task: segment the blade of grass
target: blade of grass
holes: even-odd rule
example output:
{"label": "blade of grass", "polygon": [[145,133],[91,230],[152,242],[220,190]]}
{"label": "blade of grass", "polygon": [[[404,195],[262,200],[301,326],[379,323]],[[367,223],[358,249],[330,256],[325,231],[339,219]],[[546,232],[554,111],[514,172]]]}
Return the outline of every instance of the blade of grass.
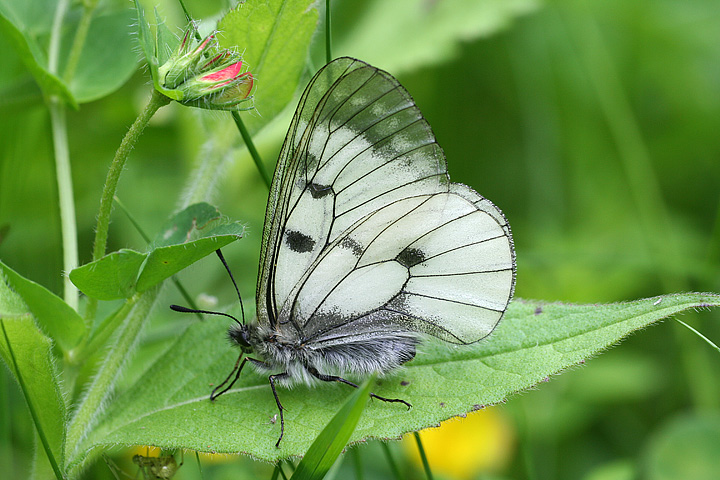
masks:
{"label": "blade of grass", "polygon": [[200,459],[198,451],[195,451],[195,456],[198,467],[200,478],[201,480],[205,478],[204,477]]}
{"label": "blade of grass", "polygon": [[317,480],[323,478],[346,446],[348,440],[355,429],[361,414],[365,407],[370,390],[370,386],[375,381],[373,376],[354,392],[343,406],[321,432],[309,448],[292,477],[293,480]]}
{"label": "blade of grass", "polygon": [[279,473],[283,480],[287,480],[287,477],[284,471],[281,466],[281,464],[278,464],[278,467]]}
{"label": "blade of grass", "polygon": [[363,480],[364,476],[362,461],[360,452],[359,452],[358,448],[353,448],[351,451],[351,455],[353,459],[353,464],[355,475],[355,480]]}
{"label": "blade of grass", "polygon": [[13,364],[21,390],[27,403],[30,414],[37,431],[42,444],[57,480],[63,480],[64,478],[50,447],[47,437],[45,434],[37,413],[32,402],[22,375],[17,363],[12,346],[6,331],[4,322],[0,317],[0,323],[5,341],[8,347],[8,352]]}
{"label": "blade of grass", "polygon": [[701,338],[717,351],[720,352],[720,347],[719,347],[713,342],[698,331],[697,330],[686,323],[676,318],[675,320],[693,332]]}
{"label": "blade of grass", "polygon": [[381,441],[381,445],[386,457],[391,469],[394,478],[398,480],[402,478],[398,467],[393,455],[387,442]]}
{"label": "blade of grass", "polygon": [[420,436],[418,432],[413,432],[418,448],[419,452],[424,468],[428,480],[433,480],[433,476],[429,464],[427,457],[424,450]]}

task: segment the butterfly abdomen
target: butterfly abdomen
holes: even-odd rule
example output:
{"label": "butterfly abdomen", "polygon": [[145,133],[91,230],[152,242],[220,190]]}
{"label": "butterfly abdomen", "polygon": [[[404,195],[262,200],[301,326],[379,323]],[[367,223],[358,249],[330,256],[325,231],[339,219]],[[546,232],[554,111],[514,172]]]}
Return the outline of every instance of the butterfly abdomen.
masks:
{"label": "butterfly abdomen", "polygon": [[414,358],[419,339],[417,335],[411,332],[378,332],[373,335],[360,336],[356,338],[346,338],[341,342],[303,343],[301,339],[284,337],[268,328],[258,326],[250,337],[256,354],[263,357],[264,365],[255,365],[264,373],[287,372],[288,376],[279,382],[286,386],[302,383],[309,385],[317,384],[318,378],[311,374],[310,369],[326,375],[332,375],[362,377],[371,373],[386,374]]}

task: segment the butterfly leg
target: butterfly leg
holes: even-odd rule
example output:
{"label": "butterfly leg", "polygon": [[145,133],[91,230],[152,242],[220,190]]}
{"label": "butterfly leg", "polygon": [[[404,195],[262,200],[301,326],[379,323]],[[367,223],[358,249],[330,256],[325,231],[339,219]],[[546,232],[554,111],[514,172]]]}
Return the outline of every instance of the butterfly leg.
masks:
{"label": "butterfly leg", "polygon": [[[355,388],[359,388],[358,385],[343,378],[338,376],[326,375],[319,372],[314,367],[307,366],[305,367],[310,374],[322,381],[331,382],[337,382],[346,384]],[[404,400],[400,399],[393,399],[379,396],[371,392],[370,395],[371,398],[375,398],[382,401],[392,403],[402,403],[410,409],[412,404]]]}
{"label": "butterfly leg", "polygon": [[[248,359],[247,357],[241,361],[243,354],[242,352],[237,360],[233,369],[225,380],[221,384],[214,388],[211,393],[210,400],[213,401],[218,397],[230,389],[238,379],[243,368],[243,367]],[[228,386],[216,394],[217,390],[223,387],[233,376],[234,373],[235,375],[233,379]]]}
{"label": "butterfly leg", "polygon": [[286,373],[275,374],[269,376],[269,381],[271,388],[273,394],[280,414],[281,432],[279,437],[276,443],[276,448],[279,448],[280,444],[284,434],[284,416],[283,412],[284,408],[280,401],[276,390],[275,383],[278,379],[289,378],[289,374],[285,372]]}

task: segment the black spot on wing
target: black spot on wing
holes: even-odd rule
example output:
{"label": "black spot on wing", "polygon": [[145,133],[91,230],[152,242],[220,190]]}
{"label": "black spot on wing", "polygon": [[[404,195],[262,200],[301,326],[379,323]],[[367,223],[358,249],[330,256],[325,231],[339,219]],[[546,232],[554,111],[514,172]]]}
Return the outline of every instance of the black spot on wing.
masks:
{"label": "black spot on wing", "polygon": [[321,185],[313,183],[309,183],[308,187],[312,197],[316,199],[321,198],[329,194],[333,193],[332,186],[330,185]]}
{"label": "black spot on wing", "polygon": [[426,258],[424,253],[420,250],[415,248],[406,248],[399,253],[395,259],[396,261],[407,268],[410,268],[425,261]]}
{"label": "black spot on wing", "polygon": [[363,246],[358,242],[354,239],[348,236],[341,241],[340,246],[347,249],[351,250],[356,257],[361,257],[363,253]]}
{"label": "black spot on wing", "polygon": [[286,242],[289,248],[294,251],[300,253],[304,253],[312,251],[315,245],[315,241],[309,236],[297,231],[287,231],[285,236]]}

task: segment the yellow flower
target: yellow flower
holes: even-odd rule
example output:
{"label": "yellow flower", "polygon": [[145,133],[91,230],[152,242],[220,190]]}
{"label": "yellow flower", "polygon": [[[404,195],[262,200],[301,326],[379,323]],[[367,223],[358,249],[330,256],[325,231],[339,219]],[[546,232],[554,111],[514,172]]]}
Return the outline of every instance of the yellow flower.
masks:
{"label": "yellow flower", "polygon": [[[491,407],[468,414],[466,418],[456,417],[444,422],[438,428],[429,428],[419,432],[431,470],[435,473],[458,479],[470,479],[481,473],[496,473],[502,471],[511,459],[514,446],[514,428],[498,407]],[[422,469],[422,463],[414,437],[408,434],[403,443],[404,448],[414,462]]]}

